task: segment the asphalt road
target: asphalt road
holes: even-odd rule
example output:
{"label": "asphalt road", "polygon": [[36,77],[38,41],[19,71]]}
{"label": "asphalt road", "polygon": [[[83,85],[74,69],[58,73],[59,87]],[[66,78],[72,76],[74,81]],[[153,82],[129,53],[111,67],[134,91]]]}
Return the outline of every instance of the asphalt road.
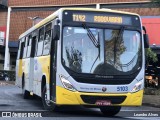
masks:
{"label": "asphalt road", "polygon": [[[77,106],[64,106],[57,112],[51,112],[44,110],[42,106],[41,99],[37,97],[35,97],[28,99],[27,100],[22,98],[21,92],[21,88],[16,87],[18,86],[12,85],[0,84],[0,108],[1,114],[0,116],[2,116],[2,112],[11,112],[12,116],[13,114],[14,113],[27,114],[28,116],[28,113],[38,113],[36,114],[42,116],[42,117],[43,118],[35,118],[33,119],[43,120],[47,119],[62,120],[80,120],[84,119],[89,120],[100,120],[107,119],[101,113],[99,109],[92,108],[88,108]],[[150,119],[156,120],[160,119],[160,109],[155,107],[142,106],[140,107],[123,107],[119,114],[117,114],[114,118],[112,117],[108,118],[111,119],[118,119],[116,120],[123,119],[142,120],[146,119],[147,120],[152,120]],[[34,118],[10,118],[13,119],[21,119],[30,120]],[[0,117],[0,119],[2,119],[4,120],[9,118]],[[153,115],[158,115],[158,117],[156,117]],[[49,117],[43,117],[43,116],[51,116]],[[152,116],[148,117],[148,115],[149,114]],[[17,114],[13,115],[15,116]],[[136,115],[141,115],[139,116]]]}

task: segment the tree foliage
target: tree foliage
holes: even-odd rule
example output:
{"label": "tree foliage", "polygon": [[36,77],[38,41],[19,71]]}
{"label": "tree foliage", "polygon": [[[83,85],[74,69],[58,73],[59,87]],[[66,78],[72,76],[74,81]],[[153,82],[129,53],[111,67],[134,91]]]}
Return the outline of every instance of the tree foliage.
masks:
{"label": "tree foliage", "polygon": [[146,54],[147,62],[153,61],[151,62],[157,62],[158,61],[157,54],[150,49],[152,48],[148,48],[147,50],[146,48]]}
{"label": "tree foliage", "polygon": [[160,2],[160,0],[150,0],[153,2]]}
{"label": "tree foliage", "polygon": [[159,6],[160,8],[160,0],[151,0],[152,3]]}

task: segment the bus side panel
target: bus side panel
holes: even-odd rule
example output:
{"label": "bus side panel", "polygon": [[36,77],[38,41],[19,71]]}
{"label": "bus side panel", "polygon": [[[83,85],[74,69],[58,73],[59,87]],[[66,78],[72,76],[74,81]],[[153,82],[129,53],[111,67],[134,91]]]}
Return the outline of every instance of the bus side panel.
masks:
{"label": "bus side panel", "polygon": [[34,77],[33,79],[34,75],[34,58],[30,58],[30,62],[29,60],[30,64],[29,77],[29,82],[30,80],[29,85],[30,83],[29,87],[30,91],[33,91],[33,81]]}
{"label": "bus side panel", "polygon": [[34,60],[34,75],[33,88],[33,93],[39,96],[40,96],[39,93],[40,90],[39,89],[41,81],[43,75],[42,70],[42,65],[37,61],[41,58],[39,57],[35,57]]}
{"label": "bus side panel", "polygon": [[25,89],[25,90],[29,91],[29,69],[30,69],[29,65],[30,67],[29,62],[29,58],[25,58],[27,59],[23,59],[22,64],[22,69],[23,73],[22,74],[24,73]]}
{"label": "bus side panel", "polygon": [[19,85],[17,86],[22,87],[22,59],[18,59],[20,60],[16,60],[16,85]]}
{"label": "bus side panel", "polygon": [[26,75],[27,87],[28,92],[29,91],[33,91],[33,83],[34,69],[34,58],[27,58],[26,63],[27,61],[26,65],[27,64],[26,68],[27,67],[26,71]]}
{"label": "bus side panel", "polygon": [[47,90],[49,93],[49,87],[50,71],[50,55],[46,56],[36,57],[34,59],[34,93],[39,96],[41,96],[41,89],[42,77],[44,76],[46,80]]}

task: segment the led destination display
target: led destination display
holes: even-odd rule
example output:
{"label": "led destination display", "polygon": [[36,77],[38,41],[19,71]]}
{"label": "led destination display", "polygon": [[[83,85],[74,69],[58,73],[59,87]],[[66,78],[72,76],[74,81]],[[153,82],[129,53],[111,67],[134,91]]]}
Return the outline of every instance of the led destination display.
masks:
{"label": "led destination display", "polygon": [[125,25],[129,25],[129,26],[133,25],[138,26],[140,25],[140,21],[138,17],[138,16],[133,15],[121,14],[117,13],[97,12],[93,12],[85,11],[87,12],[81,11],[65,11],[63,15],[64,21],[65,22],[80,22],[93,23],[110,24]]}

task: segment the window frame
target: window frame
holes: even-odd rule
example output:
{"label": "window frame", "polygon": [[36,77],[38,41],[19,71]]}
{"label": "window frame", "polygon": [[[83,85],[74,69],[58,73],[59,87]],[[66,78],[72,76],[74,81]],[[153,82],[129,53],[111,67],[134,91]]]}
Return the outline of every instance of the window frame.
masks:
{"label": "window frame", "polygon": [[[40,34],[41,36],[40,31],[42,29],[44,29],[43,34],[44,36],[44,34],[45,29],[43,25],[38,31],[38,39],[36,45],[37,46],[36,53],[37,58],[38,57],[43,55],[43,50],[44,42],[44,38],[43,36],[43,40],[40,41]],[[38,48],[40,47],[38,47],[41,42],[42,42],[42,43],[41,47],[42,46],[41,54],[38,54]]]}
{"label": "window frame", "polygon": [[[27,48],[28,40],[26,39],[26,35],[24,38],[24,46],[23,53],[23,57],[21,58],[25,59],[27,55]],[[26,47],[26,51],[24,51],[25,49]],[[25,57],[24,55],[25,53]]]}
{"label": "window frame", "polygon": [[[21,60],[22,59],[23,59],[31,57],[31,56],[32,53],[33,55],[32,51],[32,47],[33,38],[36,37],[35,46],[34,56],[32,56],[33,57],[47,56],[48,55],[51,53],[51,49],[52,35],[53,29],[52,29],[55,24],[57,17],[55,17],[55,18],[43,25],[31,32],[26,35],[20,39],[22,45],[23,42],[23,53],[22,53],[21,54],[21,49],[20,52],[21,55],[22,54],[22,56]],[[44,40],[46,36],[46,32],[47,32],[50,31],[50,48],[48,54],[43,54],[44,52]],[[38,44],[41,42],[43,42],[41,46],[42,48],[41,54],[38,54]],[[40,30],[43,29],[43,36],[44,34],[43,40],[40,41]],[[28,50],[28,46],[31,46],[31,53],[29,57],[27,56]],[[46,30],[45,29],[47,25],[48,25],[51,24],[50,27],[50,29]],[[31,38],[32,40],[28,40],[30,35],[31,35]],[[36,35],[33,35],[35,31],[36,31]],[[25,47],[26,49],[25,54],[24,51]],[[25,56],[23,55],[26,54]]]}
{"label": "window frame", "polygon": [[20,59],[21,47],[21,40],[19,40],[18,43],[18,49],[17,56],[16,60],[19,60]]}
{"label": "window frame", "polygon": [[[32,41],[32,34],[31,32],[28,36],[27,34],[26,40],[27,38],[27,51],[26,58],[30,58],[31,56],[31,51],[32,43],[31,45]],[[30,49],[30,53],[28,53],[29,51],[29,47]],[[28,54],[29,54],[29,55],[28,56]]]}
{"label": "window frame", "polygon": [[[52,38],[52,31],[53,21],[50,22],[44,26],[45,29],[44,34],[44,39],[43,46],[43,50],[42,55],[45,56],[49,55],[51,50],[51,46]],[[47,34],[50,30],[50,46],[49,44],[50,47],[47,54],[44,54],[45,48],[44,50],[45,44],[44,43],[46,40],[45,41],[46,36],[46,32]],[[50,24],[50,28],[48,29],[45,28],[48,27]]]}
{"label": "window frame", "polygon": [[[37,29],[32,32],[32,43],[31,43],[33,45],[34,40],[35,40],[35,48],[32,48],[33,46],[31,48],[31,57],[36,57],[37,56],[37,46],[38,44],[37,43],[38,43],[38,37],[39,37],[39,29]],[[33,38],[36,37],[35,39]],[[34,51],[32,49],[34,49]],[[34,52],[34,53],[33,53]]]}

